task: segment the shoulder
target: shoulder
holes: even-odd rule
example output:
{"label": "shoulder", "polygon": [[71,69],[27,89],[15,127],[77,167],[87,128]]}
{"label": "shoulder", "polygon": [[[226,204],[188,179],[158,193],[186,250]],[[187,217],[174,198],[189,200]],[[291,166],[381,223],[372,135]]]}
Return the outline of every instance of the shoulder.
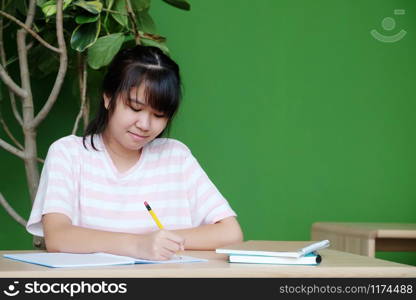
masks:
{"label": "shoulder", "polygon": [[189,148],[182,142],[178,140],[170,138],[157,138],[148,144],[148,152],[154,154],[158,154],[163,156],[168,155],[187,156],[191,154],[191,152]]}
{"label": "shoulder", "polygon": [[50,148],[62,148],[69,149],[76,148],[80,146],[82,146],[82,137],[79,137],[74,135],[71,135],[60,138],[51,144]]}
{"label": "shoulder", "polygon": [[76,154],[79,153],[81,147],[83,147],[82,137],[79,137],[74,135],[70,135],[61,138],[52,143],[49,148],[48,155],[56,153],[72,154]]}

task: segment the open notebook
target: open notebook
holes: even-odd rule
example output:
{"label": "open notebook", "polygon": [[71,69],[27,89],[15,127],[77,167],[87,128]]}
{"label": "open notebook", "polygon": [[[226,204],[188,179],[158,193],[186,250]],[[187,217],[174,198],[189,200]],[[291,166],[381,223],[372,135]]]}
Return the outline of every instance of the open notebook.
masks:
{"label": "open notebook", "polygon": [[208,260],[187,256],[175,256],[170,260],[158,260],[158,261],[138,259],[125,256],[121,256],[104,253],[75,254],[73,253],[48,253],[43,252],[39,253],[30,253],[8,254],[3,254],[4,257],[15,260],[54,268],[73,267],[82,267],[105,266],[117,265],[134,264],[157,264],[180,263],[205,262]]}

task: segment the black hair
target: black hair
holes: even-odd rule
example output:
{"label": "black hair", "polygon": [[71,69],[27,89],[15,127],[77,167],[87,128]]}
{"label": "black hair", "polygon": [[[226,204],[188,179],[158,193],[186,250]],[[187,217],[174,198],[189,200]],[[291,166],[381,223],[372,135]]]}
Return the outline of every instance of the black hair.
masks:
{"label": "black hair", "polygon": [[[160,137],[167,131],[172,120],[179,107],[182,95],[180,74],[178,65],[172,59],[166,55],[158,47],[138,45],[132,48],[123,49],[115,56],[110,64],[102,82],[100,103],[95,117],[86,128],[83,137],[83,144],[86,149],[85,139],[90,135],[91,145],[96,150],[93,139],[95,134],[101,134],[106,129],[109,119],[115,108],[117,99],[121,95],[128,106],[131,100],[128,95],[133,87],[139,88],[144,83],[144,94],[146,103],[155,110],[161,113],[169,119],[166,128],[157,136]],[[108,108],[105,107],[104,93],[109,100]]]}

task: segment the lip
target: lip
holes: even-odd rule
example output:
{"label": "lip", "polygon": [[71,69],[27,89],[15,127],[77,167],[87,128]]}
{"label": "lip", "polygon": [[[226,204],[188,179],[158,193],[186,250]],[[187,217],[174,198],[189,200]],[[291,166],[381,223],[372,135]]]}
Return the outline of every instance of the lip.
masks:
{"label": "lip", "polygon": [[150,136],[144,136],[134,133],[133,133],[129,131],[128,132],[133,139],[138,140],[143,140],[149,137]]}

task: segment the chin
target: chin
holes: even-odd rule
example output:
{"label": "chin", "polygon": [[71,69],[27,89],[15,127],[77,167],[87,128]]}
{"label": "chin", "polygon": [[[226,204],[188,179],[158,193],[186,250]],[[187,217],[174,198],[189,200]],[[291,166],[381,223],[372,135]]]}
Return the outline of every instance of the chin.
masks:
{"label": "chin", "polygon": [[137,144],[130,145],[127,147],[126,148],[132,151],[135,151],[140,149],[147,143],[135,143]]}

